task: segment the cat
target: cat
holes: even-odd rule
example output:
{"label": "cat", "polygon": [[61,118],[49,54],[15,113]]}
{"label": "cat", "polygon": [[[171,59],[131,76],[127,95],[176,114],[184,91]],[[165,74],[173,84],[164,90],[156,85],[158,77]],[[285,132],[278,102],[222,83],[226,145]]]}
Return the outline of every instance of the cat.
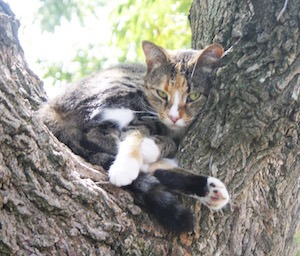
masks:
{"label": "cat", "polygon": [[210,90],[209,79],[212,72],[218,65],[219,61],[223,54],[223,47],[217,44],[213,44],[202,50],[183,50],[173,51],[167,50],[148,41],[144,41],[142,45],[147,65],[139,64],[123,64],[110,68],[83,80],[74,85],[67,87],[65,92],[51,100],[42,107],[39,113],[44,122],[59,140],[69,146],[74,153],[81,156],[93,164],[100,165],[108,171],[109,181],[114,185],[127,188],[134,194],[137,202],[155,216],[159,223],[169,230],[178,233],[194,230],[194,219],[192,213],[181,204],[171,192],[175,190],[197,198],[210,209],[217,210],[225,206],[229,200],[229,195],[224,184],[218,178],[191,174],[180,168],[171,159],[175,157],[178,144],[188,128],[195,119],[205,104]]}

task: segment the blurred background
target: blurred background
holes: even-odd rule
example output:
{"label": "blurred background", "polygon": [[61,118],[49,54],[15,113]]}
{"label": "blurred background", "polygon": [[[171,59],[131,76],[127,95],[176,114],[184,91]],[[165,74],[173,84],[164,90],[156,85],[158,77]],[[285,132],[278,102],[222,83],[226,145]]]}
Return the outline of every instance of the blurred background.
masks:
{"label": "blurred background", "polygon": [[47,93],[51,96],[60,87],[67,83],[76,81],[99,70],[120,62],[144,62],[141,43],[145,39],[170,49],[191,48],[191,32],[188,17],[192,0],[179,1],[169,0],[160,1],[150,0],[125,0],[121,1],[93,0],[86,1],[82,0],[6,0],[21,23],[19,31],[19,39],[24,50],[26,59],[32,69],[44,82]]}

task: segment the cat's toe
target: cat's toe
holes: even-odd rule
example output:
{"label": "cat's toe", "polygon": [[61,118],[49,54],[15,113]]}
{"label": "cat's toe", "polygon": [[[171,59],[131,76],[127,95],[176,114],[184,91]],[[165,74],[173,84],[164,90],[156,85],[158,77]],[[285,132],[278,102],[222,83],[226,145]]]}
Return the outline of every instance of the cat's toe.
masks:
{"label": "cat's toe", "polygon": [[114,185],[120,187],[129,185],[138,177],[140,166],[137,160],[134,159],[129,157],[125,157],[121,158],[117,158],[114,163],[113,163],[109,169],[108,176],[109,174],[109,181]]}
{"label": "cat's toe", "polygon": [[154,141],[153,139],[148,138],[144,138],[141,144],[141,150],[143,158],[143,163],[146,164],[150,164],[155,162],[159,159],[160,153],[159,147],[157,145]]}
{"label": "cat's toe", "polygon": [[212,177],[208,177],[207,182],[207,192],[205,196],[200,199],[203,204],[204,204],[209,208],[213,210],[218,210],[222,208],[228,203],[230,198],[227,190],[225,186],[219,179]]}

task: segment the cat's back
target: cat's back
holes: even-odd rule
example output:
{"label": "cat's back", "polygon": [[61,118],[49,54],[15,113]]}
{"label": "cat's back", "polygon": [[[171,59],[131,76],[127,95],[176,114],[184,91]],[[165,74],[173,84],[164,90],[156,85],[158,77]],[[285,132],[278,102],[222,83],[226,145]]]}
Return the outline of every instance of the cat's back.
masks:
{"label": "cat's back", "polygon": [[145,98],[143,86],[146,69],[144,65],[140,64],[123,64],[107,69],[82,80],[74,84],[67,85],[62,93],[47,102],[40,112],[42,119],[53,132],[64,129],[68,126],[84,126],[100,115],[103,110],[110,109],[129,109],[135,111],[140,111],[143,107],[145,103]]}
{"label": "cat's back", "polygon": [[50,105],[58,107],[64,107],[64,111],[79,109],[87,105],[95,108],[95,103],[98,107],[114,104],[120,105],[122,102],[118,101],[122,99],[126,100],[127,93],[128,94],[136,93],[143,90],[143,78],[146,71],[145,66],[138,64],[123,64],[105,70],[91,76],[73,85],[67,86],[65,90],[61,95],[50,101]]}
{"label": "cat's back", "polygon": [[[93,75],[83,80],[76,84],[76,90],[81,91],[88,89],[94,90],[94,93],[101,93],[109,89],[113,89],[117,91],[127,90],[131,90],[142,89],[144,81],[144,76],[146,72],[146,67],[141,64],[119,64],[119,65],[109,68]],[[87,94],[91,95],[91,91]]]}

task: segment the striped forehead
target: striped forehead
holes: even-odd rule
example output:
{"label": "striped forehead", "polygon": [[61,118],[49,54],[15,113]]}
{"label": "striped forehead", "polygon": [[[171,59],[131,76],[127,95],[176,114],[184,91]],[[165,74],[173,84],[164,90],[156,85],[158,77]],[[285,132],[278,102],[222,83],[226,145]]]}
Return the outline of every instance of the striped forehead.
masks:
{"label": "striped forehead", "polygon": [[174,65],[173,74],[171,78],[168,82],[168,85],[166,89],[171,90],[169,91],[175,90],[183,92],[187,92],[188,90],[188,83],[186,75],[186,71],[187,67],[185,63],[180,61]]}
{"label": "striped forehead", "polygon": [[170,93],[177,91],[181,92],[182,93],[188,92],[189,88],[188,87],[188,82],[185,76],[186,75],[184,75],[177,73],[174,77],[167,82],[164,87],[164,90],[169,92]]}

